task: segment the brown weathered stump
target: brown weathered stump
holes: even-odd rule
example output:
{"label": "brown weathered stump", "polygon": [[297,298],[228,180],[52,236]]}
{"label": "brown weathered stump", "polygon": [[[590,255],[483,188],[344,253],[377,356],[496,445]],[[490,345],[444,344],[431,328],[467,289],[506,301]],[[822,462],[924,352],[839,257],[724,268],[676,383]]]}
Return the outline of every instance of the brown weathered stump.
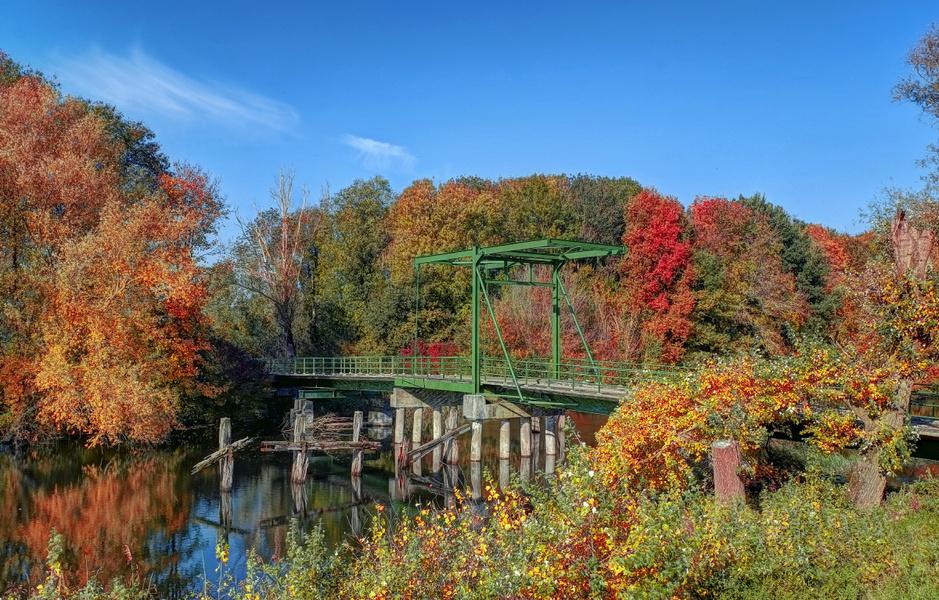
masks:
{"label": "brown weathered stump", "polygon": [[712,458],[715,495],[719,503],[729,504],[746,499],[743,483],[739,476],[740,458],[739,448],[737,442],[733,440],[717,440],[712,445]]}

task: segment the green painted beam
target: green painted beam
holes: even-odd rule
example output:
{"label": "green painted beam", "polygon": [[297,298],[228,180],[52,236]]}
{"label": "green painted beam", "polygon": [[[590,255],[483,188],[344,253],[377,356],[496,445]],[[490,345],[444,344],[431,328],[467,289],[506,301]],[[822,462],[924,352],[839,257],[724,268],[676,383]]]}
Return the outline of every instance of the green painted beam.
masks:
{"label": "green painted beam", "polygon": [[443,379],[428,377],[401,376],[395,378],[392,387],[413,388],[455,392],[467,394],[473,393],[473,386],[471,381],[467,380],[463,381]]}

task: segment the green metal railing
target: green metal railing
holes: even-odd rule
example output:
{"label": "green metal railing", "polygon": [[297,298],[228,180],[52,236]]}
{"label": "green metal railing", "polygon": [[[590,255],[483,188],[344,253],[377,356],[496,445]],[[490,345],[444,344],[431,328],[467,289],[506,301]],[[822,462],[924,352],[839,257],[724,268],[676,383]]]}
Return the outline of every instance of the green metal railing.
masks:
{"label": "green metal railing", "polygon": [[[675,367],[658,366],[652,367],[643,365],[582,359],[569,359],[558,364],[556,374],[550,358],[513,359],[510,364],[503,356],[482,356],[480,360],[481,379],[486,384],[508,387],[542,387],[558,391],[595,389],[600,393],[606,388],[621,388],[646,379],[678,376],[685,370]],[[431,378],[461,381],[472,381],[472,359],[464,356],[415,357],[405,356],[349,356],[345,357],[299,357],[295,359],[267,361],[266,369],[270,374],[292,376],[353,377],[400,377]]]}

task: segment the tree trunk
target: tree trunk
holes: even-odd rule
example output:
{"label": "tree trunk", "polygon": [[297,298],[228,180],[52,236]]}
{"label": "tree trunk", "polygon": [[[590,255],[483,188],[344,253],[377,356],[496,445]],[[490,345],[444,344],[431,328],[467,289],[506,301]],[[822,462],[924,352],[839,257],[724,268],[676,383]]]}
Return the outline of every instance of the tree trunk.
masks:
{"label": "tree trunk", "polygon": [[857,508],[863,510],[869,510],[878,506],[882,500],[886,484],[886,477],[880,469],[879,458],[879,450],[872,449],[871,451],[861,454],[852,469],[849,481],[849,496]]}
{"label": "tree trunk", "polygon": [[285,310],[278,309],[277,313],[279,324],[282,330],[284,347],[287,358],[292,359],[296,357],[296,348],[292,325],[293,325],[293,320],[290,314]]}
{"label": "tree trunk", "polygon": [[[869,510],[879,505],[883,498],[886,485],[886,477],[880,466],[880,454],[882,450],[879,445],[874,445],[866,451],[862,451],[852,469],[849,479],[849,496],[858,509]],[[867,433],[876,432],[884,428],[894,430],[903,429],[908,412],[912,389],[912,380],[900,380],[897,388],[894,408],[883,413],[879,418],[871,419],[861,415]]]}

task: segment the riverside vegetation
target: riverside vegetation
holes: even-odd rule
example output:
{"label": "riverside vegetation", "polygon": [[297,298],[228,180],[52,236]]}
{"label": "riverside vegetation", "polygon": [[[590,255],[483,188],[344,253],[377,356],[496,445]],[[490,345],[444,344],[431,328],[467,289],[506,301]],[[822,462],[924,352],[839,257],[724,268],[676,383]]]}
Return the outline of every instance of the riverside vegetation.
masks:
{"label": "riverside vegetation", "polygon": [[[465,499],[442,511],[420,506],[391,527],[381,508],[369,533],[327,552],[320,534],[293,532],[286,557],[270,564],[250,557],[247,578],[222,577],[204,596],[243,598],[485,598],[732,597],[933,598],[939,596],[939,487],[934,480],[907,485],[885,497],[887,477],[907,462],[916,440],[907,417],[915,390],[939,376],[939,151],[932,149],[921,191],[893,191],[869,213],[870,230],[854,237],[798,221],[761,197],[699,198],[686,210],[677,201],[626,178],[539,175],[498,181],[462,178],[439,184],[418,180],[396,196],[381,178],[356,183],[315,205],[292,208],[293,180],[285,175],[274,190],[276,206],[251,220],[225,257],[209,267],[202,258],[225,207],[210,179],[193,167],[170,165],[144,126],[126,121],[110,107],[60,96],[52,84],[3,57],[0,61],[0,282],[5,305],[0,320],[0,426],[11,443],[38,442],[56,435],[79,435],[90,444],[153,443],[222,409],[259,410],[249,399],[225,393],[258,357],[275,355],[394,352],[419,341],[429,352],[466,347],[461,332],[468,314],[465,279],[429,278],[420,317],[433,333],[427,340],[412,340],[413,255],[536,237],[576,237],[628,246],[629,255],[604,267],[588,266],[570,274],[567,284],[597,357],[690,366],[681,378],[636,385],[598,435],[596,448],[575,447],[554,479],[488,491],[485,512]],[[68,572],[68,539],[51,535],[46,578],[27,592],[37,598],[149,597],[145,574],[114,582],[78,581]],[[546,355],[548,341],[538,336],[550,305],[536,290],[529,299],[505,292],[496,301],[507,343],[516,356]],[[931,29],[909,58],[915,74],[895,91],[939,119],[939,30]],[[709,443],[727,437],[740,443],[748,502],[721,505],[712,498],[708,464]],[[565,354],[576,356],[578,339],[564,342]],[[229,549],[216,549],[224,566]]]}

